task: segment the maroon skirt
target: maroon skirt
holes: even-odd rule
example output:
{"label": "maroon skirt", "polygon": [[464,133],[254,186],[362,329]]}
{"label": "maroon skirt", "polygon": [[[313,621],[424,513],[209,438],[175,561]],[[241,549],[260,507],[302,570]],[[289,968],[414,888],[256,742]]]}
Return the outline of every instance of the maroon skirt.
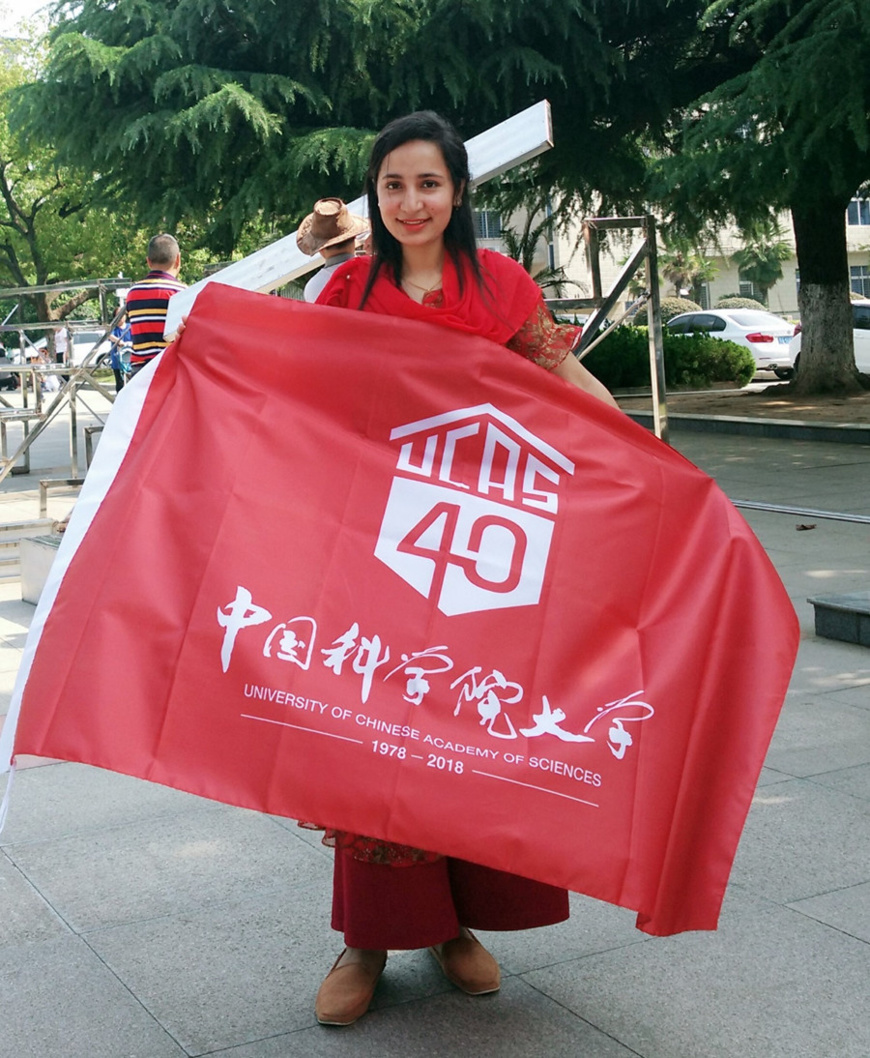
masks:
{"label": "maroon skirt", "polygon": [[434,861],[398,867],[356,859],[350,849],[335,848],[332,927],[343,934],[347,946],[366,949],[420,949],[457,937],[460,926],[487,931],[518,930],[554,924],[569,918],[567,890],[458,859],[442,857]]}

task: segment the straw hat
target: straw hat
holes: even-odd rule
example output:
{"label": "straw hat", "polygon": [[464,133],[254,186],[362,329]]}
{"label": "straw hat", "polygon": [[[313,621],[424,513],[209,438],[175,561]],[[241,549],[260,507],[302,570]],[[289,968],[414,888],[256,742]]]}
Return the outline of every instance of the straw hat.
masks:
{"label": "straw hat", "polygon": [[297,244],[300,250],[309,255],[313,255],[323,248],[343,242],[369,231],[368,221],[361,217],[350,213],[342,199],[337,198],[324,198],[316,202],[312,213],[305,217],[297,230]]}

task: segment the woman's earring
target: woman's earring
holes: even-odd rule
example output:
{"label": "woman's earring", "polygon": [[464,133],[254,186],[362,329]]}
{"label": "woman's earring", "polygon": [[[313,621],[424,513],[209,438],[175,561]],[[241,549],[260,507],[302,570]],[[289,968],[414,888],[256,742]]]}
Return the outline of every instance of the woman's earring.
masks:
{"label": "woman's earring", "polygon": [[461,198],[457,198],[454,202],[453,206],[455,207],[453,208],[458,208],[461,206],[462,202]]}

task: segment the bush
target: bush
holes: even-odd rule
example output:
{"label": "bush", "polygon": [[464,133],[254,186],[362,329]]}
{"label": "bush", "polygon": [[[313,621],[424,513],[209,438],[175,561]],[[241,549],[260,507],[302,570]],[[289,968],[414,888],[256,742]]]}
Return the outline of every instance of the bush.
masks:
{"label": "bush", "polygon": [[718,299],[715,308],[720,309],[752,309],[756,310],[769,311],[767,306],[754,299],[750,298],[735,296],[729,296]]}
{"label": "bush", "polygon": [[[702,311],[701,306],[695,302],[687,299],[676,297],[667,297],[660,300],[660,312],[663,325],[674,317],[683,313],[697,311]],[[645,305],[634,315],[634,323],[639,326],[647,324],[647,306]]]}
{"label": "bush", "polygon": [[[664,332],[663,339],[666,384],[670,388],[680,387],[707,388],[718,382],[731,382],[741,387],[747,384],[755,374],[755,362],[750,350],[737,344],[703,335],[684,336]],[[612,391],[650,386],[648,327],[622,325],[611,329],[604,340],[583,360],[584,365]]]}

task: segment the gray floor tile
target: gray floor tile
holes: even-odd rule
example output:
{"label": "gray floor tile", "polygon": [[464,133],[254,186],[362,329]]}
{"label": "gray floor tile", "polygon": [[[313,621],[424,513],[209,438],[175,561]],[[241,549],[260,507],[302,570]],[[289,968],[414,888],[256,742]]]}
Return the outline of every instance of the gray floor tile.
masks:
{"label": "gray floor tile", "polygon": [[779,910],[770,914],[737,918],[717,934],[689,934],[621,950],[530,973],[523,979],[644,1058],[861,1058],[870,1053],[870,1021],[866,1016],[866,983],[870,976],[870,947],[793,912]]}
{"label": "gray floor tile", "polygon": [[838,700],[849,704],[857,708],[862,708],[866,710],[870,710],[870,683],[856,688],[841,690],[834,692]]}
{"label": "gray floor tile", "polygon": [[870,829],[867,825],[867,808],[864,802],[847,794],[821,786],[813,781],[796,779],[756,791],[732,870],[732,881],[764,899],[785,903],[862,883],[870,879]]}
{"label": "gray floor tile", "polygon": [[802,901],[795,902],[788,906],[798,911],[858,939],[870,944],[870,882]]}
{"label": "gray floor tile", "polygon": [[90,933],[87,941],[148,1010],[192,1055],[314,1025],[313,1002],[319,982],[340,950],[328,927],[328,900],[310,891],[296,887],[289,878],[283,894],[258,898],[254,887],[249,900],[231,907],[188,913]]}
{"label": "gray floor tile", "polygon": [[870,765],[863,765],[838,771],[825,773],[813,777],[813,781],[821,785],[836,789],[866,801],[870,801]]}
{"label": "gray floor tile", "polygon": [[2,998],[2,1021],[0,1025],[0,1054],[5,1058],[184,1058],[185,1052],[150,1016],[130,993],[79,938],[69,937],[65,939],[5,949],[0,967],[0,994]]}
{"label": "gray floor tile", "polygon": [[[261,897],[253,890],[249,899],[232,907],[190,913],[90,933],[87,940],[153,1015],[193,1054],[231,1046],[316,1025],[313,1009],[317,988],[343,946],[339,936],[329,928],[329,894],[317,886],[304,888],[289,882],[282,890]],[[415,1001],[452,989],[425,951],[392,954],[373,1005],[374,1010]]]}
{"label": "gray floor tile", "polygon": [[786,773],[780,772],[766,765],[762,768],[757,785],[759,788],[775,784],[781,782],[787,781],[794,777]]}
{"label": "gray floor tile", "polygon": [[21,661],[23,646],[13,646],[4,640],[0,640],[0,672],[13,674],[17,672]]}
{"label": "gray floor tile", "polygon": [[214,811],[215,802],[157,784],[81,764],[64,762],[60,764],[23,771],[16,774],[7,823],[0,840],[0,845],[52,840],[165,816],[201,810]]}
{"label": "gray floor tile", "polygon": [[261,815],[218,806],[213,811],[199,811],[182,816],[165,817],[60,840],[6,847],[6,853],[76,932],[173,914],[233,900],[251,889],[317,883],[329,892],[329,864],[300,840]]}
{"label": "gray floor tile", "polygon": [[790,696],[780,716],[765,763],[773,769],[799,777],[808,776],[870,762],[870,710],[863,710],[843,701],[838,693]]}
{"label": "gray floor tile", "polygon": [[516,979],[507,980],[498,995],[472,998],[453,991],[425,1001],[376,1010],[348,1029],[315,1028],[227,1051],[220,1058],[397,1058],[455,1058],[460,1055],[508,1058],[636,1058],[636,1053],[567,1012],[564,1008]]}
{"label": "gray floor tile", "polygon": [[[0,851],[0,949],[26,943],[34,943],[67,935],[71,932],[6,856]],[[2,1048],[2,1032],[0,1032],[0,1048]]]}
{"label": "gray floor tile", "polygon": [[790,696],[815,692],[834,691],[841,692],[848,691],[870,693],[870,651],[863,646],[814,637],[802,639],[798,657],[789,689]]}

